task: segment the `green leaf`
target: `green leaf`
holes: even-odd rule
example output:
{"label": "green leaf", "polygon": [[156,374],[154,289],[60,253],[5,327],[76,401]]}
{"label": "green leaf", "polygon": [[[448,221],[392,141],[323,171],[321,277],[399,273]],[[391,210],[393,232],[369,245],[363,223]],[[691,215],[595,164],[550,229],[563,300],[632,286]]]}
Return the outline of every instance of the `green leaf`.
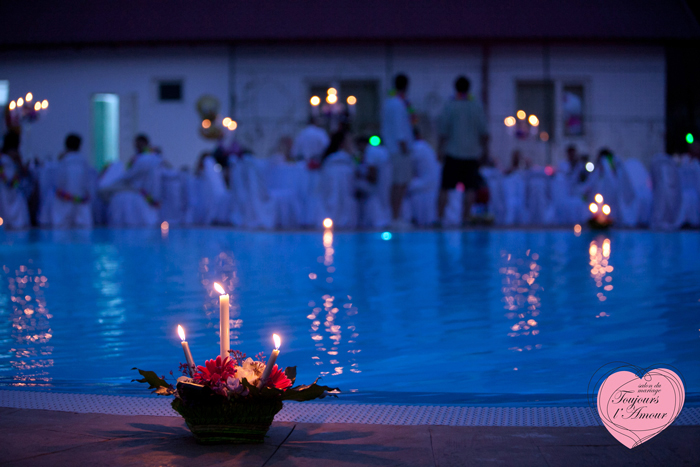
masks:
{"label": "green leaf", "polygon": [[302,385],[286,390],[281,396],[281,400],[288,400],[301,402],[316,399],[321,399],[327,396],[337,397],[336,395],[339,391],[339,389],[320,385],[317,384],[318,379],[310,385]]}
{"label": "green leaf", "polygon": [[291,366],[293,367],[286,367],[284,371],[285,375],[289,378],[292,384],[294,384],[296,377],[297,373],[296,366]]}
{"label": "green leaf", "polygon": [[143,379],[135,379],[131,382],[148,383],[149,385],[149,389],[155,389],[157,394],[165,394],[162,390],[159,392],[159,388],[165,388],[174,391],[173,387],[163,379],[159,377],[155,372],[151,371],[147,371],[136,368],[132,368],[132,370],[137,370],[143,377]]}

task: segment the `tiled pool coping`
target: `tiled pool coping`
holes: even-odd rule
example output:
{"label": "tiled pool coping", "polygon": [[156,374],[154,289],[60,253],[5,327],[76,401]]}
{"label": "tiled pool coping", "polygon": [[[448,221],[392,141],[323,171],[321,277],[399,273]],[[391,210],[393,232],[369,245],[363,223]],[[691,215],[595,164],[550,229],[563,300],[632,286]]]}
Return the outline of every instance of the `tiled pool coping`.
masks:
{"label": "tiled pool coping", "polygon": [[[279,422],[316,423],[342,423],[388,425],[496,426],[527,427],[583,427],[599,425],[596,414],[589,407],[474,407],[452,406],[355,404],[337,404],[330,402],[287,403],[284,408],[274,419]],[[122,415],[180,416],[170,407],[170,398],[162,398],[53,393],[18,390],[0,390],[0,407],[49,410],[79,413],[92,413]],[[673,424],[680,426],[700,426],[700,408],[686,406]]]}

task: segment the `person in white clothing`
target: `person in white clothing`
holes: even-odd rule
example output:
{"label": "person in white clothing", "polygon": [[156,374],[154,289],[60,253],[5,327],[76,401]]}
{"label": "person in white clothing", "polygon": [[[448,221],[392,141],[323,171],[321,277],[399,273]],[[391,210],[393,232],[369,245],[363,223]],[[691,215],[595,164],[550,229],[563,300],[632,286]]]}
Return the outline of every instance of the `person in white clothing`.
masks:
{"label": "person in white clothing", "polygon": [[400,74],[395,77],[395,95],[385,101],[382,114],[382,125],[381,132],[385,146],[390,154],[393,173],[393,182],[391,193],[392,218],[397,227],[403,226],[400,216],[403,199],[412,176],[412,162],[410,156],[413,140],[413,124],[412,120],[413,110],[406,98],[409,80],[405,75]]}
{"label": "person in white clothing", "polygon": [[331,140],[325,130],[316,125],[315,117],[310,117],[308,125],[298,133],[292,145],[291,151],[291,155],[294,159],[307,162],[313,159],[320,160],[329,144]]}
{"label": "person in white clothing", "polygon": [[86,228],[91,228],[93,224],[91,197],[91,186],[93,178],[93,173],[85,157],[80,151],[82,139],[78,134],[69,134],[65,141],[65,150],[58,158],[59,162],[56,169],[55,192],[51,200],[44,201],[53,203],[50,210],[51,226],[55,228],[69,228],[73,227]]}
{"label": "person in white clothing", "polygon": [[423,140],[417,130],[415,134],[416,139],[413,145],[412,155],[413,167],[413,178],[408,186],[411,208],[411,215],[414,222],[420,226],[429,226],[437,221],[437,204],[441,178],[441,167],[436,153],[427,141]]}
{"label": "person in white clothing", "polygon": [[361,212],[359,216],[360,226],[378,228],[387,227],[391,220],[390,195],[392,172],[389,153],[385,147],[381,145],[376,146],[369,144],[369,136],[360,136],[355,139],[357,149],[361,155],[361,161],[356,172],[356,195],[360,201]]}
{"label": "person in white clothing", "polygon": [[18,133],[11,131],[4,136],[2,148],[0,152],[0,215],[6,227],[13,229],[21,229],[29,227],[29,212],[27,198],[22,189],[22,184],[26,181],[27,171],[23,165],[19,152],[20,138]]}

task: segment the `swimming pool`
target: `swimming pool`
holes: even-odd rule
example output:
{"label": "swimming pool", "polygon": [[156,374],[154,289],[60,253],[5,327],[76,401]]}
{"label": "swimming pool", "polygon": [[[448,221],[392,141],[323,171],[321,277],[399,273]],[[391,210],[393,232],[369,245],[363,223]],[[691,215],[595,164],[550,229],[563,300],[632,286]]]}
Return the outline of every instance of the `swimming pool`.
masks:
{"label": "swimming pool", "polygon": [[199,363],[218,354],[218,298],[211,288],[214,280],[231,289],[232,346],[250,354],[271,350],[273,331],[283,336],[279,365],[297,365],[300,383],[322,375],[324,383],[344,390],[343,401],[483,405],[585,405],[587,386],[596,369],[611,361],[625,361],[641,366],[662,363],[674,365],[685,378],[688,404],[697,404],[700,385],[700,232],[670,233],[615,231],[605,234],[559,230],[492,230],[392,233],[252,233],[213,229],[129,230],[98,229],[92,232],[64,231],[0,232],[0,387],[64,392],[145,395],[145,387],[132,382],[134,366],[168,375],[184,359],[175,326],[183,324],[195,359]]}

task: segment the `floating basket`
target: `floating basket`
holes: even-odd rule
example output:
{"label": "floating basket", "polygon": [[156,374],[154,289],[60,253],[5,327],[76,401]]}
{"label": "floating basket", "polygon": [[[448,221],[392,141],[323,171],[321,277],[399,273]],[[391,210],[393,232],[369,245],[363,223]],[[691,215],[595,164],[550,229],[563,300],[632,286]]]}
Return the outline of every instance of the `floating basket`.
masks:
{"label": "floating basket", "polygon": [[248,444],[263,443],[274,417],[283,407],[282,401],[270,398],[240,399],[229,399],[216,394],[207,387],[186,383],[178,383],[177,388],[179,396],[172,402],[172,406],[185,420],[188,427],[193,434],[197,442],[201,444]]}

